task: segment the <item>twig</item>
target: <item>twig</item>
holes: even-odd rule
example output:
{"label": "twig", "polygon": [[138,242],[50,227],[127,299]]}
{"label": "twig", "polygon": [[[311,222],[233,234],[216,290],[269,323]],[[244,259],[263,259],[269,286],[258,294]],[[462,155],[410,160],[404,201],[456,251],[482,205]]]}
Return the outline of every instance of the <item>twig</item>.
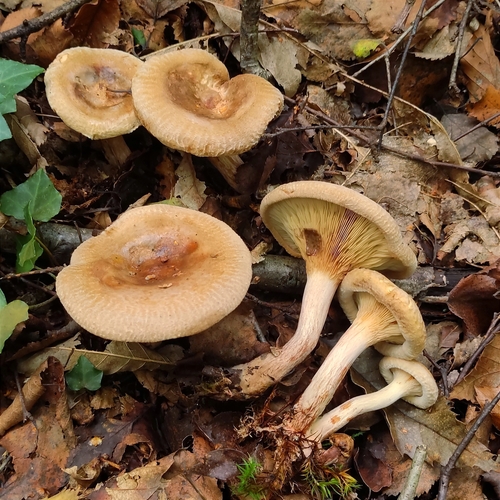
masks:
{"label": "twig", "polygon": [[447,493],[450,479],[451,472],[459,458],[474,436],[476,432],[485,419],[491,412],[496,405],[500,400],[500,390],[492,401],[486,404],[478,417],[450,458],[447,464],[442,468],[439,486],[439,490],[437,500],[446,500]]}
{"label": "twig", "polygon": [[452,139],[455,143],[457,141],[481,127],[488,124],[491,121],[500,116],[500,112],[499,112],[497,113],[496,113],[490,117],[482,121],[470,129],[459,135],[459,136]]}
{"label": "twig", "polygon": [[425,445],[420,445],[416,447],[416,448],[411,467],[407,478],[406,483],[398,499],[399,500],[413,500],[415,496],[416,491],[420,478],[425,461],[427,453],[427,449]]}
{"label": "twig", "polygon": [[403,68],[411,46],[412,41],[416,33],[424,12],[424,10],[427,0],[422,0],[419,10],[415,19],[412,24],[412,28],[410,32],[409,37],[405,46],[399,66],[391,89],[389,87],[389,95],[383,119],[379,126],[380,130],[380,133],[378,141],[378,150],[380,151],[382,144],[385,128],[388,122],[389,114],[391,110],[393,101],[395,96],[399,81],[401,77]]}
{"label": "twig", "polygon": [[425,358],[431,363],[436,370],[440,373],[443,386],[443,394],[447,399],[449,395],[448,380],[447,381],[448,370],[446,366],[442,366],[435,362],[433,358],[428,354],[428,352],[424,349],[423,353],[422,353]]}
{"label": "twig", "polygon": [[19,37],[27,37],[29,34],[34,33],[51,24],[58,19],[89,2],[91,0],[70,0],[70,1],[43,15],[34,19],[26,20],[18,26],[4,32],[0,33],[0,44]]}
{"label": "twig", "polygon": [[13,279],[42,274],[48,274],[61,271],[63,268],[63,266],[58,266],[56,267],[50,267],[42,269],[39,269],[21,273],[10,273],[0,277],[0,281],[3,280]]}
{"label": "twig", "polygon": [[481,343],[473,354],[464,365],[454,385],[455,386],[459,384],[468,374],[477,360],[489,343],[493,340],[500,330],[500,314],[495,312],[492,321],[484,338]]}
{"label": "twig", "polygon": [[449,83],[448,88],[452,90],[459,95],[460,91],[456,83],[456,79],[458,67],[459,62],[462,57],[462,48],[464,35],[470,13],[472,6],[474,0],[468,0],[466,9],[463,15],[463,17],[459,26],[459,30],[453,65],[451,71]]}

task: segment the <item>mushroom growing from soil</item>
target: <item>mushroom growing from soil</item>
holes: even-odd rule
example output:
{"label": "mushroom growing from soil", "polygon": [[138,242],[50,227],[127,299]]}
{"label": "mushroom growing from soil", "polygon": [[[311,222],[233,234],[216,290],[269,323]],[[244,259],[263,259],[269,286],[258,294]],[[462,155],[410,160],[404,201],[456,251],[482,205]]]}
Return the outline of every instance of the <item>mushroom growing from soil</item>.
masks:
{"label": "mushroom growing from soil", "polygon": [[56,283],[58,296],[70,316],[85,329],[94,334],[110,340],[149,342],[191,335],[210,327],[237,307],[244,297],[252,276],[250,253],[241,238],[224,222],[201,212],[165,204],[158,204],[131,209],[123,214],[101,234],[82,243],[73,253],[70,264],[59,273]]}
{"label": "mushroom growing from soil", "polygon": [[130,154],[128,147],[121,136],[135,130],[140,124],[135,112],[130,91],[132,79],[136,72],[143,64],[141,60],[125,52],[112,49],[99,49],[84,47],[76,47],[63,50],[48,67],[44,77],[47,98],[51,107],[68,127],[93,140],[105,140],[103,146],[112,150],[123,158],[124,154],[120,152],[120,147]]}
{"label": "mushroom growing from soil", "polygon": [[184,49],[151,56],[136,74],[132,84],[132,94],[137,113],[144,127],[161,142],[168,147],[202,157],[209,157],[230,185],[237,190],[236,171],[242,162],[238,155],[250,149],[259,141],[269,122],[279,114],[283,106],[283,97],[279,90],[261,77],[250,74],[239,75],[231,79],[225,65],[214,56],[202,49]]}
{"label": "mushroom growing from soil", "polygon": [[378,270],[395,279],[410,276],[416,268],[416,259],[410,248],[404,243],[397,224],[385,210],[372,200],[346,187],[319,181],[300,181],[282,185],[264,197],[261,206],[261,215],[264,222],[280,244],[293,256],[302,258],[306,261],[307,278],[297,330],[292,338],[277,354],[267,353],[247,363],[233,367],[242,395],[257,395],[280,380],[307,357],[317,344],[332,300],[339,284],[350,269],[362,267]]}
{"label": "mushroom growing from soil", "polygon": [[383,354],[405,359],[414,359],[421,354],[425,345],[426,334],[425,325],[417,305],[410,296],[381,274],[370,269],[354,269],[347,274],[341,284],[337,296],[341,306],[352,324],[342,336],[326,358],[294,407],[290,426],[298,432],[302,432],[322,414],[352,364],[363,351],[373,345]]}
{"label": "mushroom growing from soil", "polygon": [[438,395],[438,390],[435,380],[427,368],[418,361],[408,360],[392,357],[385,357],[380,361],[379,368],[381,373],[388,385],[375,392],[355,397],[345,402],[316,420],[307,432],[308,438],[320,442],[339,430],[358,415],[388,407],[401,398],[420,409],[427,409],[436,402]]}

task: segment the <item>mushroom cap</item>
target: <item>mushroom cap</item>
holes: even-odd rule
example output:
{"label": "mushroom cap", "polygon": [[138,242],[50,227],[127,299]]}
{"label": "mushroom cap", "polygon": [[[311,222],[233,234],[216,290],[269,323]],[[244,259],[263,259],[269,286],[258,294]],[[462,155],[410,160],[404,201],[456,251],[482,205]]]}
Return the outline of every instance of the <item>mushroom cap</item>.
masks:
{"label": "mushroom cap", "polygon": [[379,370],[388,385],[394,379],[394,370],[400,370],[405,372],[412,376],[421,386],[421,395],[417,396],[406,396],[402,398],[407,402],[421,409],[427,409],[436,402],[439,392],[437,385],[432,375],[426,367],[419,362],[407,360],[387,356],[382,358],[379,364]]}
{"label": "mushroom cap", "polygon": [[45,73],[46,94],[50,105],[66,125],[91,139],[102,139],[114,137],[131,132],[141,124],[137,118],[130,93],[132,78],[143,62],[130,54],[115,49],[99,49],[84,47],[76,47],[63,50],[49,66]]}
{"label": "mushroom cap", "polygon": [[250,253],[242,240],[227,224],[204,213],[171,205],[157,204],[128,210],[98,236],[84,242],[73,253],[70,264],[59,273],[56,283],[58,296],[69,314],[80,325],[93,334],[112,340],[149,342],[191,335],[210,327],[238,306],[244,297],[250,283],[252,273]]}
{"label": "mushroom cap", "polygon": [[412,360],[421,354],[425,346],[426,334],[425,325],[418,307],[414,300],[405,292],[380,273],[367,269],[355,269],[346,274],[337,293],[338,300],[347,317],[352,323],[357,316],[361,301],[366,294],[370,295],[390,312],[397,324],[400,339],[405,341],[400,344],[385,342],[379,342],[373,347],[386,356],[393,356]]}
{"label": "mushroom cap", "polygon": [[242,153],[252,148],[259,140],[271,120],[280,113],[283,106],[283,96],[278,90],[263,78],[249,74],[239,75],[231,80],[224,64],[203,49],[185,49],[152,56],[137,73],[132,84],[132,94],[137,113],[143,126],[168,147],[204,157],[215,157]]}
{"label": "mushroom cap", "polygon": [[416,268],[417,264],[415,256],[409,247],[404,243],[398,226],[390,214],[375,202],[361,194],[346,187],[320,181],[298,181],[279,186],[263,198],[260,209],[263,221],[278,241],[291,256],[302,257],[306,262],[307,268],[318,268],[328,272],[335,278],[342,277],[351,269],[361,267],[377,270],[392,278],[401,278],[410,276]]}

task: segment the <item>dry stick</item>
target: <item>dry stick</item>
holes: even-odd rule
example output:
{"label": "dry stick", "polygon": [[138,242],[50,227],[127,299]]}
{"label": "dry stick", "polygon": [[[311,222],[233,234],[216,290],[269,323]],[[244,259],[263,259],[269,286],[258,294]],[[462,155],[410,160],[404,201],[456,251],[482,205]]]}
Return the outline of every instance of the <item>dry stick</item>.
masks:
{"label": "dry stick", "polygon": [[468,0],[466,9],[464,13],[459,27],[459,31],[457,41],[454,60],[451,72],[448,88],[452,90],[459,95],[460,91],[456,83],[456,78],[458,69],[458,65],[462,55],[461,56],[464,35],[473,2],[475,0]]}
{"label": "dry stick", "polygon": [[399,65],[392,87],[391,87],[383,119],[379,126],[380,132],[378,143],[378,150],[380,151],[382,144],[385,129],[388,122],[389,115],[398,85],[409,51],[413,39],[416,34],[417,30],[422,18],[427,0],[422,0],[422,2],[416,17],[412,24],[412,28],[403,52],[400,65]]}
{"label": "dry stick", "polygon": [[420,478],[425,461],[427,450],[426,445],[420,445],[416,447],[416,448],[411,467],[407,480],[398,500],[413,500],[415,496],[416,491]]}
{"label": "dry stick", "polygon": [[439,490],[437,500],[446,500],[447,493],[450,479],[451,472],[459,458],[474,436],[475,433],[486,418],[500,400],[500,390],[492,401],[486,404],[478,417],[450,458],[447,464],[442,468],[439,486]]}
{"label": "dry stick", "polygon": [[64,266],[58,266],[56,267],[50,267],[42,269],[39,269],[21,273],[10,273],[3,275],[5,276],[0,276],[0,281],[5,280],[19,278],[36,275],[43,274],[48,274],[61,271]]}
{"label": "dry stick", "polygon": [[473,354],[469,359],[464,365],[454,385],[455,386],[459,384],[467,375],[471,370],[473,366],[477,360],[489,343],[493,340],[500,330],[500,313],[494,313],[493,319],[484,338],[481,343]]}
{"label": "dry stick", "polygon": [[[403,32],[388,50],[383,53],[379,56],[368,63],[359,70],[352,75],[354,79],[357,77],[367,69],[386,56],[387,53],[391,54],[410,32],[412,29],[413,22],[412,25]],[[423,13],[422,19],[424,19],[441,6],[446,0],[440,0],[430,8]]]}
{"label": "dry stick", "polygon": [[4,32],[0,34],[0,44],[19,37],[26,38],[29,34],[34,33],[51,24],[63,16],[89,2],[91,0],[70,0],[70,1],[41,16],[31,20],[26,20],[20,25]]}

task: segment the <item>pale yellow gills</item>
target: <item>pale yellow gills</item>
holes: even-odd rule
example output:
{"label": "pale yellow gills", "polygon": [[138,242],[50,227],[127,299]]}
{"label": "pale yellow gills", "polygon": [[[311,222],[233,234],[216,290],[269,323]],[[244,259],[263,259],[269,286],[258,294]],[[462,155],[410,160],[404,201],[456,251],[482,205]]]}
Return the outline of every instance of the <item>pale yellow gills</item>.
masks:
{"label": "pale yellow gills", "polygon": [[432,375],[425,366],[418,362],[391,357],[384,357],[379,364],[380,371],[388,385],[376,392],[352,398],[319,418],[310,428],[307,433],[308,439],[321,442],[350,422],[356,416],[388,407],[401,398],[420,409],[426,409],[430,407],[436,402],[439,392],[435,381]]}
{"label": "pale yellow gills", "polygon": [[236,155],[251,149],[259,140],[271,120],[280,113],[283,106],[283,95],[263,78],[249,74],[239,75],[231,79],[224,64],[206,51],[199,49],[185,49],[151,56],[137,73],[132,85],[132,94],[137,113],[144,127],[163,143],[169,147],[203,157],[217,157],[225,155]]}
{"label": "pale yellow gills", "polygon": [[368,347],[380,345],[383,351],[390,351],[392,355],[407,359],[413,359],[421,354],[425,345],[426,334],[425,325],[417,305],[409,295],[377,271],[366,269],[356,269],[349,272],[341,283],[337,296],[341,306],[345,311],[352,324],[330,352],[295,406],[290,426],[298,432],[304,431],[321,415],[356,358]]}
{"label": "pale yellow gills", "polygon": [[411,275],[416,267],[416,259],[412,251],[403,241],[398,225],[390,215],[375,202],[349,188],[319,181],[302,181],[282,185],[270,193],[262,200],[261,215],[264,222],[280,244],[293,256],[302,258],[306,261],[307,279],[298,326],[294,336],[277,354],[265,354],[248,363],[233,367],[240,375],[240,387],[242,395],[256,395],[278,382],[307,357],[317,344],[331,303],[338,286],[348,272],[355,268],[377,269],[392,278],[402,278]]}
{"label": "pale yellow gills", "polygon": [[210,327],[238,306],[244,297],[251,280],[251,260],[250,253],[241,238],[225,223],[204,213],[170,205],[158,204],[132,209],[126,212],[101,234],[81,244],[73,254],[70,265],[59,273],[56,283],[57,293],[63,305],[76,322],[93,334],[112,340],[149,342],[191,335]]}
{"label": "pale yellow gills", "polygon": [[130,91],[132,79],[139,67],[143,65],[142,61],[127,53],[112,49],[97,49],[85,47],[77,47],[63,50],[48,67],[44,77],[47,97],[50,105],[67,126],[91,139],[105,139],[119,136],[133,131],[141,124],[136,116]]}

